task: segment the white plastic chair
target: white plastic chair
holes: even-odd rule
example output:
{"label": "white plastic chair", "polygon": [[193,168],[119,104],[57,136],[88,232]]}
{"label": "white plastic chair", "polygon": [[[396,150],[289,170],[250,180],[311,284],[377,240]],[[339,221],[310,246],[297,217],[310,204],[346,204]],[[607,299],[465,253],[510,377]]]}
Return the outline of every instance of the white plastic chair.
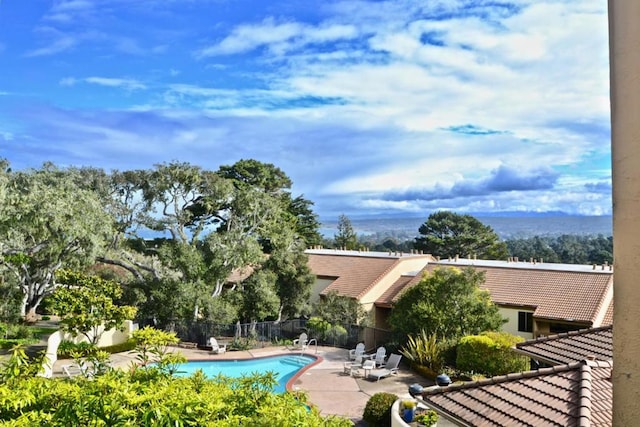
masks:
{"label": "white plastic chair", "polygon": [[386,348],[381,346],[376,351],[374,360],[377,367],[382,367],[386,365],[386,360],[385,362],[386,356]]}
{"label": "white plastic chair", "polygon": [[211,353],[218,354],[225,353],[226,351],[226,344],[219,344],[214,336],[209,339],[209,343],[211,347]]}
{"label": "white plastic chair", "polygon": [[365,351],[365,344],[361,342],[357,344],[355,349],[353,349],[349,350],[349,359],[351,360],[355,360],[359,356],[363,356]]}
{"label": "white plastic chair", "polygon": [[295,349],[305,350],[307,348],[308,342],[308,337],[306,333],[301,333],[299,337],[299,338],[293,340],[293,345]]}

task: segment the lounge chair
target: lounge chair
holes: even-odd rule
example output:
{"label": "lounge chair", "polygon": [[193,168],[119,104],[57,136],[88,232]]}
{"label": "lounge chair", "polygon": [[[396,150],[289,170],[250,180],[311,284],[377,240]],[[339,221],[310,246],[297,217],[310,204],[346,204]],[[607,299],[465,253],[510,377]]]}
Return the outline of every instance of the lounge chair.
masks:
{"label": "lounge chair", "polygon": [[299,338],[293,340],[293,345],[294,349],[304,350],[307,348],[308,342],[308,337],[306,333],[301,333],[299,337]]}
{"label": "lounge chair", "polygon": [[374,359],[376,367],[385,367],[386,363],[386,348],[381,346],[377,350],[375,354]]}
{"label": "lounge chair", "polygon": [[351,360],[355,360],[359,356],[364,356],[365,348],[365,344],[361,342],[357,344],[355,349],[353,349],[349,350],[349,359]]}
{"label": "lounge chair", "polygon": [[400,361],[402,356],[394,353],[390,355],[384,368],[373,369],[368,373],[367,377],[371,379],[376,379],[377,382],[382,378],[397,374]]}
{"label": "lounge chair", "polygon": [[215,337],[210,337],[209,342],[211,349],[211,353],[216,354],[221,354],[226,352],[226,344],[222,344],[222,345],[218,343]]}
{"label": "lounge chair", "polygon": [[72,378],[81,375],[85,375],[85,371],[81,366],[74,362],[75,363],[64,365],[61,368],[63,372],[67,377]]}

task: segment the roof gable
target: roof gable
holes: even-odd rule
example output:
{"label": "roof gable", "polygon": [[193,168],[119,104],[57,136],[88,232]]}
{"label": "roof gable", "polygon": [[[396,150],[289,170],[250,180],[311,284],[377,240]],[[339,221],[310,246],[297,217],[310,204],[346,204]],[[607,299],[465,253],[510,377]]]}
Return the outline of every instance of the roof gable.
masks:
{"label": "roof gable", "polygon": [[432,259],[430,255],[370,252],[327,250],[306,250],[309,258],[308,264],[313,274],[321,278],[333,278],[333,282],[320,293],[324,295],[334,290],[340,295],[359,299],[387,274],[391,270],[408,259],[423,258],[425,264]]}

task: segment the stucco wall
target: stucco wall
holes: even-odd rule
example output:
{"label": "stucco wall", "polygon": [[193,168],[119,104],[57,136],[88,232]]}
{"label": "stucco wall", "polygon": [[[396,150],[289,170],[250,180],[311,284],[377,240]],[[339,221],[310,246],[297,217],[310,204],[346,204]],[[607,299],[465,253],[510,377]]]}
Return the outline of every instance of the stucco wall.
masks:
{"label": "stucco wall", "polygon": [[500,307],[499,310],[500,315],[508,319],[508,322],[503,325],[502,328],[503,331],[514,335],[520,336],[526,339],[531,339],[534,337],[534,333],[524,332],[518,331],[518,313],[522,311],[532,313],[534,311],[520,308],[508,308]]}

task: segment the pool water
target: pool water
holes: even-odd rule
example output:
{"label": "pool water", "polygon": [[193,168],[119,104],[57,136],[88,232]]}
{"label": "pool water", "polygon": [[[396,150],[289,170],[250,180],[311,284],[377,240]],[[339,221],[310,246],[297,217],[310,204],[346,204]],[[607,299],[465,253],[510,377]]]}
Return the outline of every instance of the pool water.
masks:
{"label": "pool water", "polygon": [[257,373],[264,374],[262,373],[273,372],[278,383],[274,389],[275,392],[282,393],[286,391],[286,383],[299,371],[316,360],[315,358],[302,355],[284,355],[261,358],[241,360],[197,361],[193,361],[180,365],[178,376],[189,376],[201,369],[205,376],[209,378],[213,378],[219,375],[236,378]]}

